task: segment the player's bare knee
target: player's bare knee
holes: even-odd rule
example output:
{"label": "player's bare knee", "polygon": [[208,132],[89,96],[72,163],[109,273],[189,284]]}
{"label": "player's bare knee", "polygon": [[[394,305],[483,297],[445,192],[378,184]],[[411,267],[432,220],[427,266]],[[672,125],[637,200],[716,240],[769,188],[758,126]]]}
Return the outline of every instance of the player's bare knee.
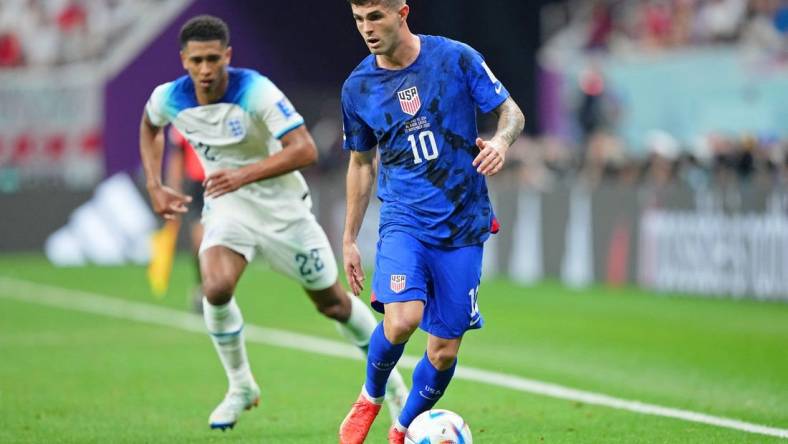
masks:
{"label": "player's bare knee", "polygon": [[213,305],[223,305],[230,301],[233,295],[235,284],[232,280],[225,277],[206,276],[203,281],[202,287],[205,296],[209,303]]}
{"label": "player's bare knee", "polygon": [[457,357],[457,351],[447,348],[440,348],[435,350],[428,350],[428,358],[430,362],[437,370],[442,371],[449,369],[454,363]]}
{"label": "player's bare knee", "polygon": [[420,318],[416,317],[402,316],[398,316],[384,320],[384,329],[387,339],[394,344],[399,344],[405,342],[419,326]]}

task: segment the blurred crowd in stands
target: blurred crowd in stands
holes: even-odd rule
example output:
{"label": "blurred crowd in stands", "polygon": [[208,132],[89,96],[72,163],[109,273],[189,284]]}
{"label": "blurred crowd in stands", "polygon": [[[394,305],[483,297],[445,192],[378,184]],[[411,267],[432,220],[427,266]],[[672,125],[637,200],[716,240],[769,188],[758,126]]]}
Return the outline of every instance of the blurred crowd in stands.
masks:
{"label": "blurred crowd in stands", "polygon": [[569,29],[577,31],[580,45],[585,49],[617,52],[668,49],[719,43],[733,43],[781,54],[784,58],[788,53],[788,1],[784,0],[573,0],[552,9],[554,26],[563,27],[562,20],[574,23]]}
{"label": "blurred crowd in stands", "polygon": [[584,150],[555,137],[522,137],[509,151],[509,167],[519,169],[521,180],[537,189],[546,190],[558,185],[572,184],[579,178],[592,187],[604,184],[615,184],[658,188],[679,184],[699,191],[713,187],[753,186],[764,190],[788,186],[788,144],[786,140],[759,138],[749,135],[738,137],[711,135],[693,147],[683,147],[667,133],[656,131],[649,135],[647,151],[641,154],[627,150],[623,142],[613,133],[600,131],[593,134]]}
{"label": "blurred crowd in stands", "polygon": [[[523,136],[509,152],[511,167],[520,171],[522,180],[542,190],[557,184],[574,182],[578,177],[593,185],[611,181],[631,185],[661,186],[673,183],[682,183],[695,189],[720,185],[753,184],[772,187],[788,185],[788,140],[775,134],[707,134],[690,142],[678,140],[669,133],[656,129],[644,137],[644,146],[628,147],[616,130],[617,114],[623,112],[603,91],[605,80],[601,71],[590,67],[579,79],[580,99],[568,117],[578,129],[577,140],[548,136]],[[762,50],[781,63],[788,63],[788,0],[570,0],[551,5],[542,11],[543,26],[550,35],[544,51],[560,51],[571,56],[585,52],[600,52],[604,55],[632,52],[667,51],[709,45],[734,45]],[[0,0],[0,68],[15,67],[57,66],[98,59],[143,16],[143,9],[163,0]],[[314,119],[311,128],[322,154],[320,166],[307,174],[319,174],[341,170],[346,164],[346,158],[337,154],[341,149],[341,124],[336,115],[337,104],[331,104]],[[525,110],[529,118],[538,119],[537,110]]]}
{"label": "blurred crowd in stands", "polygon": [[543,61],[552,66],[560,66],[584,53],[592,60],[578,78],[579,99],[573,106],[571,119],[578,132],[577,140],[569,141],[556,137],[522,138],[521,149],[512,150],[522,168],[523,179],[540,189],[567,179],[583,178],[593,185],[609,181],[658,187],[678,183],[697,189],[713,186],[737,185],[771,187],[788,185],[788,142],[776,129],[772,134],[719,132],[702,135],[691,141],[680,141],[668,132],[656,129],[645,135],[643,146],[628,146],[617,132],[617,121],[623,111],[607,92],[616,85],[609,85],[600,66],[609,57],[677,51],[715,46],[733,47],[766,54],[775,66],[788,66],[788,0],[569,0],[544,9],[542,19],[549,37],[542,53]]}
{"label": "blurred crowd in stands", "polygon": [[141,17],[141,11],[149,4],[160,0],[0,0],[0,68],[23,67],[48,67],[88,61],[97,59],[130,28],[133,22]]}

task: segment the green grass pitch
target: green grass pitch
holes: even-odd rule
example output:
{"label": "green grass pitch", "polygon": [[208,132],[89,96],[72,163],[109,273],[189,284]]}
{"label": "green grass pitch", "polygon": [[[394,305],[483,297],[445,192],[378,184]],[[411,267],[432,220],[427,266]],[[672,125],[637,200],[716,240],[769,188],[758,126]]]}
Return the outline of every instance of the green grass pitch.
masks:
{"label": "green grass pitch", "polygon": [[[364,380],[364,362],[254,343],[247,344],[252,367],[263,392],[261,407],[243,415],[235,430],[224,433],[207,429],[207,416],[223,395],[227,382],[207,335],[10,299],[7,288],[0,291],[0,443],[335,443],[338,426]],[[466,335],[460,357],[460,364],[644,402],[701,412],[784,429],[788,427],[788,304],[692,298],[675,295],[655,295],[639,290],[598,287],[574,292],[551,282],[524,289],[501,279],[482,282],[479,304],[487,325]],[[470,423],[476,443],[764,443],[788,441],[740,431],[546,397],[455,378],[439,407],[457,411]],[[55,269],[36,255],[0,256],[0,275],[186,311],[193,276],[189,257],[177,260],[168,296],[160,301],[150,296],[143,267]],[[246,272],[236,293],[247,323],[340,340],[331,322],[322,320],[298,286],[254,263]],[[384,411],[374,426],[368,443],[384,443],[389,417]],[[418,332],[405,351],[415,357],[423,353],[424,333]]]}

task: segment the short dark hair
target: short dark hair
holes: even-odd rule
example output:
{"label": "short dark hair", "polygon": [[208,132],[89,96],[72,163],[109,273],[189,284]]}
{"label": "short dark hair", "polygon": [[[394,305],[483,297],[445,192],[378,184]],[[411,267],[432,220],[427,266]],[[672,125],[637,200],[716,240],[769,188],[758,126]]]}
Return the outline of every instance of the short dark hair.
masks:
{"label": "short dark hair", "polygon": [[362,6],[382,4],[384,6],[390,9],[398,9],[406,4],[406,0],[347,0],[351,5]]}
{"label": "short dark hair", "polygon": [[209,15],[200,15],[192,18],[187,21],[180,30],[179,37],[180,48],[184,49],[187,45],[189,41],[201,41],[199,42],[219,40],[223,46],[229,45],[230,36],[229,29],[227,25],[224,21],[217,17]]}

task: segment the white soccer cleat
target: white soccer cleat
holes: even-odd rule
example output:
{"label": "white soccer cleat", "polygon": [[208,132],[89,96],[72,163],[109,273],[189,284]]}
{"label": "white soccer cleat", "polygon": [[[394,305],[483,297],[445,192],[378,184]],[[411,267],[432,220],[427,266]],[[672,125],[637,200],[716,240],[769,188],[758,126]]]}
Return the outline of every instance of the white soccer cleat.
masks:
{"label": "white soccer cleat", "polygon": [[260,394],[260,389],[256,384],[248,388],[233,389],[228,392],[220,404],[214,409],[209,418],[209,424],[211,429],[220,429],[223,431],[228,428],[232,429],[243,411],[251,409],[259,404]]}
{"label": "white soccer cleat", "polygon": [[387,382],[386,389],[385,399],[392,422],[395,423],[403,409],[409,393],[409,390],[400,373],[395,368],[391,373]]}

